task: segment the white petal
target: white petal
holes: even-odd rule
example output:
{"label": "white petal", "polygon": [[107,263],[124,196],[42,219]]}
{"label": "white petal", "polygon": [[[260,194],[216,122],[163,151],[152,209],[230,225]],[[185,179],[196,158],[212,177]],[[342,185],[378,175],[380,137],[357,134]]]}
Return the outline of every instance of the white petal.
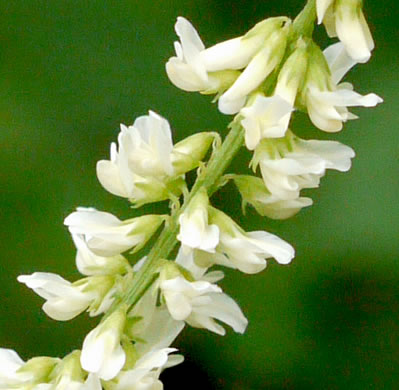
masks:
{"label": "white petal", "polygon": [[263,43],[263,36],[258,36],[251,39],[234,38],[217,44],[211,47],[206,49],[200,53],[201,60],[202,60],[207,71],[220,71],[228,69],[233,69],[237,70],[246,67],[252,58],[260,48]]}
{"label": "white petal", "polygon": [[331,71],[332,75],[332,80],[335,84],[339,83],[349,70],[355,65],[356,65],[356,61],[351,58],[348,54],[342,42],[338,42],[327,47],[323,52]]}
{"label": "white petal", "polygon": [[119,167],[113,162],[105,160],[97,161],[96,169],[97,177],[101,185],[108,191],[113,194],[117,196],[126,197],[130,197],[131,195],[127,190],[124,185],[121,179]]}
{"label": "white petal", "polygon": [[251,61],[229,90],[224,93],[220,99],[225,99],[228,101],[234,101],[247,95],[260,85],[260,84],[271,72],[274,69],[275,63],[270,59],[271,55],[269,47],[264,47],[259,52]]}
{"label": "white petal", "polygon": [[247,233],[249,237],[257,241],[256,244],[263,250],[265,255],[269,257],[273,257],[278,263],[283,264],[287,264],[291,262],[295,255],[295,251],[293,247],[289,244],[275,235],[268,233],[264,231],[257,231],[253,232]]}
{"label": "white petal", "polygon": [[337,34],[340,40],[344,44],[349,55],[358,62],[363,63],[368,61],[371,55],[371,51],[374,47],[374,43],[366,21],[362,12],[360,11],[357,13],[353,12],[352,7],[343,5],[338,11],[337,9],[336,26]]}
{"label": "white petal", "polygon": [[225,323],[233,328],[235,332],[244,333],[248,323],[248,321],[243,314],[241,310],[237,304],[232,298],[227,295],[223,293],[213,293],[208,295],[211,297],[211,302],[209,305],[198,308],[196,312],[216,319],[220,321]]}

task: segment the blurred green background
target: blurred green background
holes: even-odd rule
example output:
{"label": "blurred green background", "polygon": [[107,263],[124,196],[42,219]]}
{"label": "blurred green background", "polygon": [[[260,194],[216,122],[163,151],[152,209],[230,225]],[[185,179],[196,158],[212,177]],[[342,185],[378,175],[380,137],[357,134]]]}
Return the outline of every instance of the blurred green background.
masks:
{"label": "blurred green background", "polygon": [[[95,179],[95,162],[109,157],[109,143],[116,140],[119,123],[130,124],[150,108],[169,119],[177,141],[196,131],[217,130],[223,133],[230,118],[220,114],[208,97],[183,92],[172,86],[165,75],[164,64],[173,53],[174,23],[177,15],[183,15],[193,22],[207,45],[242,34],[262,18],[284,14],[296,16],[305,1],[199,0],[152,1],[120,0],[13,0],[0,3],[0,231],[1,283],[0,346],[16,349],[25,360],[35,355],[63,355],[80,346],[85,334],[98,322],[83,315],[71,322],[59,323],[47,318],[41,310],[42,299],[15,281],[18,274],[39,271],[55,272],[73,280],[79,277],[74,267],[74,247],[62,220],[78,206],[91,206],[112,212],[123,218],[134,214],[125,201],[106,193]],[[176,344],[186,356],[186,364],[163,374],[167,389],[188,388],[194,383],[208,389],[396,389],[399,376],[398,216],[398,168],[399,34],[397,24],[399,5],[394,0],[369,1],[364,4],[377,47],[370,62],[354,69],[348,78],[360,93],[374,92],[385,98],[385,103],[374,109],[354,109],[361,119],[347,124],[343,132],[333,136],[313,130],[305,115],[296,115],[293,129],[299,136],[336,139],[353,147],[358,155],[348,174],[329,173],[319,189],[307,193],[314,199],[315,205],[288,221],[273,221],[259,217],[250,209],[246,217],[240,216],[240,201],[233,188],[228,186],[215,196],[215,204],[230,212],[248,230],[266,229],[289,241],[296,249],[297,257],[290,266],[269,265],[265,272],[252,276],[228,271],[222,287],[238,301],[250,321],[247,333],[241,337],[230,331],[224,338],[200,330],[186,329]],[[244,150],[234,164],[236,170],[244,170],[251,155]],[[316,38],[324,46],[327,41],[321,28]],[[151,206],[146,211],[160,211],[164,206]]]}

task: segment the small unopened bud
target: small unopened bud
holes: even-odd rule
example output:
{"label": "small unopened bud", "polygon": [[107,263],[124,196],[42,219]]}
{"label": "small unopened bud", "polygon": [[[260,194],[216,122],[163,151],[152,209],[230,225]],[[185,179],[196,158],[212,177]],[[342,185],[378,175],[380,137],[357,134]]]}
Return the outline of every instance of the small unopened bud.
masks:
{"label": "small unopened bud", "polygon": [[126,315],[126,309],[122,308],[114,312],[99,325],[88,334],[85,339],[83,344],[81,356],[81,364],[84,370],[98,375],[101,379],[108,380],[113,379],[120,371],[123,367],[126,361],[126,355],[121,345],[121,339],[125,325]]}
{"label": "small unopened bud", "polygon": [[175,145],[172,152],[172,162],[174,170],[178,175],[189,171],[197,167],[208,151],[215,138],[215,133],[204,132],[195,134],[186,138]]}
{"label": "small unopened bud", "polygon": [[45,357],[35,357],[26,362],[18,371],[18,375],[24,376],[24,374],[31,375],[30,383],[38,383],[47,382],[51,373],[54,368],[61,360],[57,358]]}

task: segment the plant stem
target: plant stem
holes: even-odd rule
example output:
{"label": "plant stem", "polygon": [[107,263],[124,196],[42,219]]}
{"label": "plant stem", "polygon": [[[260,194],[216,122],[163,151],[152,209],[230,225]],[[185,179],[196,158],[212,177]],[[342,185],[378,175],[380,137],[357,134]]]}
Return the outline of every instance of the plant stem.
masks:
{"label": "plant stem", "polygon": [[244,131],[239,123],[232,122],[231,129],[221,146],[213,153],[206,167],[201,171],[188,196],[181,208],[175,211],[161,233],[148,255],[147,259],[138,272],[133,276],[131,287],[109,312],[113,312],[122,304],[126,304],[130,306],[135,304],[156,279],[154,275],[163,259],[167,258],[177,243],[177,235],[179,226],[178,221],[179,217],[184,211],[191,200],[201,188],[206,188],[210,194],[215,190],[215,184],[223,174],[240,148],[242,147],[244,139]]}

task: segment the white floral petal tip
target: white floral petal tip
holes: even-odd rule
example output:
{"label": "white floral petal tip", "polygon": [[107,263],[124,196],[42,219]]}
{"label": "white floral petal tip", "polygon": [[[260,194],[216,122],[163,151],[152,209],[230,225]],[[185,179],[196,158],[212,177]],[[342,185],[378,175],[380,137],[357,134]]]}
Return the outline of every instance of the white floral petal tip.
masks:
{"label": "white floral petal tip", "polygon": [[218,100],[218,108],[221,113],[228,115],[233,115],[239,112],[241,108],[243,108],[245,104],[247,98],[246,96],[237,98],[238,99],[232,100],[227,97],[228,96],[222,95]]}
{"label": "white floral petal tip", "polygon": [[86,337],[83,344],[80,360],[83,369],[90,373],[96,374],[100,378],[104,380],[110,380],[117,376],[125,364],[126,359],[126,355],[120,343],[120,340],[125,322],[125,314],[121,311],[117,311],[112,314],[102,323],[90,332]]}
{"label": "white floral petal tip", "polygon": [[179,218],[180,230],[177,238],[185,246],[192,249],[198,249],[213,253],[219,241],[219,228],[215,225],[208,225],[208,207],[209,203],[208,196],[205,190],[201,190],[192,200],[184,212]]}
{"label": "white floral petal tip", "polygon": [[325,57],[331,71],[331,76],[332,80],[335,84],[339,83],[346,74],[357,62],[350,57],[347,52],[342,42],[338,42],[331,45],[324,50],[323,53]]}

